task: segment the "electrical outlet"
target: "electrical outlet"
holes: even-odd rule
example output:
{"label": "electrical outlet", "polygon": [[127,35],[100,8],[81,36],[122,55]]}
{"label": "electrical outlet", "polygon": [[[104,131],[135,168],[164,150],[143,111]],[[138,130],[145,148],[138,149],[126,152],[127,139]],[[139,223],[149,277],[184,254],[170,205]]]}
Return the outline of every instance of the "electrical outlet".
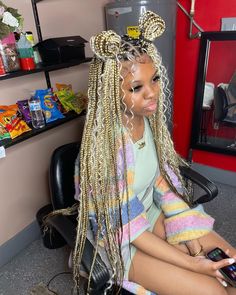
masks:
{"label": "electrical outlet", "polygon": [[236,17],[232,17],[228,18],[222,18],[221,29],[221,31],[236,31]]}

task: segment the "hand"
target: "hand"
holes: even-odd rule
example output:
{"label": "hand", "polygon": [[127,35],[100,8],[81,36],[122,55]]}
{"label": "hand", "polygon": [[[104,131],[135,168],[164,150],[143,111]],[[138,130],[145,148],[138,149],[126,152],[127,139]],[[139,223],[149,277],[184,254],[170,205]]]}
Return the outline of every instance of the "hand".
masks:
{"label": "hand", "polygon": [[194,265],[194,271],[200,273],[214,277],[224,286],[225,286],[226,288],[227,284],[225,281],[225,277],[220,273],[219,269],[226,266],[233,264],[235,262],[235,258],[231,258],[225,259],[215,262],[212,261],[203,256],[195,256],[197,257],[193,257]]}
{"label": "hand", "polygon": [[186,243],[185,243],[188,249],[190,255],[193,256],[199,256],[204,255],[203,247],[201,246],[200,242],[196,239],[194,240],[187,241]]}

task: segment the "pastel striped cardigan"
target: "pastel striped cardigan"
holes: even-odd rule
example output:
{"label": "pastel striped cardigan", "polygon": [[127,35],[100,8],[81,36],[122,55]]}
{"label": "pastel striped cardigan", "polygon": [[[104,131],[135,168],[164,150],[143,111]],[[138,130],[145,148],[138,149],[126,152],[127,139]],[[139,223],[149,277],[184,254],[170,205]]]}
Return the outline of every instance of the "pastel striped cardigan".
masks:
{"label": "pastel striped cardigan", "polygon": [[[181,199],[174,193],[170,189],[169,185],[161,175],[158,175],[154,185],[154,201],[157,206],[161,208],[166,217],[165,222],[165,226],[167,241],[171,244],[176,244],[198,238],[208,233],[212,230],[214,219],[205,213],[202,206],[198,206],[192,209]],[[132,144],[127,131],[124,130],[126,146],[126,156],[127,178],[129,197],[129,202],[123,201],[121,212],[123,228],[121,229],[122,235],[121,246],[125,246],[137,238],[142,233],[150,228],[150,225],[147,219],[143,204],[134,193],[133,189],[134,177],[134,156]],[[118,184],[121,196],[125,190],[124,171],[124,158],[121,146],[121,139],[118,139],[119,149],[117,158],[118,174]],[[135,283],[127,281],[123,281],[123,287],[133,293],[139,295],[148,295],[155,294]],[[93,231],[96,231],[97,226],[96,221],[96,216],[94,210],[93,198],[88,198],[90,211],[89,213],[89,217]],[[75,170],[75,184],[76,194],[75,198],[79,200],[79,168],[77,163]],[[169,170],[170,175],[179,190],[181,189],[176,176]]]}

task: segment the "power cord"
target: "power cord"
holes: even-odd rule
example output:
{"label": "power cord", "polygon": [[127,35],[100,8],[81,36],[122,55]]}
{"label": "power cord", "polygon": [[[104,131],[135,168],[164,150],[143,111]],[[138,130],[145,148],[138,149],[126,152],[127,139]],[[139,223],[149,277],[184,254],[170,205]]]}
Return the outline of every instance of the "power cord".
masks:
{"label": "power cord", "polygon": [[66,275],[70,274],[71,276],[72,272],[61,272],[59,273],[58,273],[51,278],[48,282],[46,286],[46,287],[48,290],[49,291],[56,295],[60,295],[59,294],[50,288],[50,285],[52,281],[56,278],[61,275]]}

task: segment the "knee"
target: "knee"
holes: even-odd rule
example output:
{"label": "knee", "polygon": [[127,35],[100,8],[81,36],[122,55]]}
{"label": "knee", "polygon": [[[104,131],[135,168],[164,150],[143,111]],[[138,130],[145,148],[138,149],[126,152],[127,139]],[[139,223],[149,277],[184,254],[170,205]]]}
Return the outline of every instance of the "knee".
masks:
{"label": "knee", "polygon": [[206,292],[203,294],[208,295],[227,295],[228,293],[226,288],[222,286],[221,286],[220,282],[219,284],[215,284],[215,286],[211,286],[209,289],[207,288]]}

